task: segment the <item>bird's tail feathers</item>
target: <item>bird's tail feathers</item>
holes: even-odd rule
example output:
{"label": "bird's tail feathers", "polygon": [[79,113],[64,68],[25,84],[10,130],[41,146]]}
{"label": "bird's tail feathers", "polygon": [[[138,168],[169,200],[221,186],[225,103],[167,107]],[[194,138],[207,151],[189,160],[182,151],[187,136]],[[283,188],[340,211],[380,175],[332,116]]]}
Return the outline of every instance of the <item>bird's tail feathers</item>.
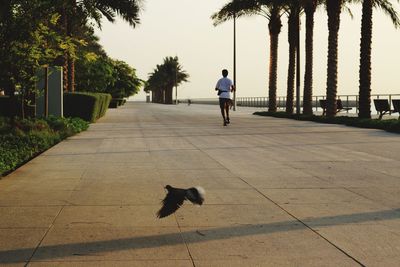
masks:
{"label": "bird's tail feathers", "polygon": [[199,194],[203,199],[205,195],[205,191],[203,187],[197,186],[195,187],[199,193]]}

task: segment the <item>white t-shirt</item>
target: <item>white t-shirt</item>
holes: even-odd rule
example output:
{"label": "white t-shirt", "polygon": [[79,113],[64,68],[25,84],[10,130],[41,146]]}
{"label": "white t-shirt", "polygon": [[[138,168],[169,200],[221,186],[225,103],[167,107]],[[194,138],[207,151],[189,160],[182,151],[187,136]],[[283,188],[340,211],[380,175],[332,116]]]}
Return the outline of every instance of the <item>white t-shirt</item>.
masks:
{"label": "white t-shirt", "polygon": [[231,80],[229,79],[230,78],[224,77],[220,79],[219,79],[215,87],[223,92],[218,96],[221,98],[229,98],[230,100],[230,94],[231,88],[233,84]]}

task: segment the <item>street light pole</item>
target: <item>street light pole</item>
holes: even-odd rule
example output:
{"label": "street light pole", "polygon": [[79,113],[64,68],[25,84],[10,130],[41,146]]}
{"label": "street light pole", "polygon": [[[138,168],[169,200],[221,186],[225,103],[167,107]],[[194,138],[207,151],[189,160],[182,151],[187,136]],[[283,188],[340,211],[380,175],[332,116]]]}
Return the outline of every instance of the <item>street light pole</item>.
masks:
{"label": "street light pole", "polygon": [[234,89],[233,96],[234,100],[233,111],[236,111],[236,105],[237,107],[236,98],[236,15],[235,13],[233,20],[234,21],[233,26],[233,79]]}
{"label": "street light pole", "polygon": [[177,89],[178,91],[177,86],[177,72],[178,62],[176,62],[175,71],[175,103],[177,106],[178,102],[178,96]]}

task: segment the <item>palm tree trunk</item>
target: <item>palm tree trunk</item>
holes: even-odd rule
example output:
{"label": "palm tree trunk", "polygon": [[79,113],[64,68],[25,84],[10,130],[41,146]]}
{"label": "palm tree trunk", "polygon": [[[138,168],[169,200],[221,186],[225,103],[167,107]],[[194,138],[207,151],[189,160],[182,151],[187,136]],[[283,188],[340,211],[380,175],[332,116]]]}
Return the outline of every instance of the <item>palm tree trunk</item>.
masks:
{"label": "palm tree trunk", "polygon": [[155,94],[156,92],[156,101],[155,102],[157,103],[161,103],[161,90],[160,89],[156,89]]}
{"label": "palm tree trunk", "polygon": [[[75,58],[73,58],[70,54],[68,57],[68,91],[73,92],[75,91]],[[70,3],[71,14],[67,17],[67,35],[72,38],[73,36],[74,31],[73,22],[74,18],[76,15],[76,4],[77,6],[76,0],[71,0]]]}
{"label": "palm tree trunk", "polygon": [[165,87],[162,91],[162,103],[165,104],[166,104],[166,91]]}
{"label": "palm tree trunk", "polygon": [[69,56],[68,59],[68,91],[73,92],[75,91],[75,59],[71,56]]}
{"label": "palm tree trunk", "polygon": [[[68,53],[69,52],[65,51],[62,58],[63,70],[63,89],[64,91],[68,91]],[[63,6],[61,13],[61,18],[62,23],[61,28],[63,33],[66,37],[68,35],[67,31],[68,25],[67,10],[66,6]]]}
{"label": "palm tree trunk", "polygon": [[3,84],[5,93],[5,95],[9,96],[9,107],[8,114],[11,118],[15,118],[13,117],[17,116],[18,111],[17,110],[17,98],[15,94],[16,88],[14,83],[12,82],[11,81],[11,76],[6,83]]}
{"label": "palm tree trunk", "polygon": [[314,16],[316,8],[315,0],[312,0],[309,4],[305,6],[306,21],[306,25],[305,56],[305,68],[304,81],[303,104],[303,114],[308,115],[312,115],[313,113],[312,105],[313,85],[313,45],[314,23]]}
{"label": "palm tree trunk", "polygon": [[276,112],[277,108],[276,98],[277,88],[277,74],[278,52],[279,36],[281,29],[282,25],[278,9],[276,7],[271,13],[271,17],[269,22],[270,44],[270,56],[269,79],[269,93],[268,112]]}
{"label": "palm tree trunk", "polygon": [[173,102],[173,85],[168,85],[165,91],[166,96],[165,97],[165,104],[172,104]]}
{"label": "palm tree trunk", "polygon": [[298,23],[297,22],[298,18],[295,13],[296,12],[291,12],[289,16],[288,22],[288,26],[289,30],[288,29],[289,52],[289,61],[288,70],[287,83],[286,114],[293,114],[294,90],[295,77],[296,55],[296,46],[297,34],[298,26],[297,28]]}
{"label": "palm tree trunk", "polygon": [[163,103],[163,91],[160,87],[160,89],[158,89],[158,103]]}
{"label": "palm tree trunk", "polygon": [[360,56],[359,83],[359,118],[371,118],[371,56],[372,30],[372,21],[373,5],[372,0],[363,0],[362,12],[361,33]]}
{"label": "palm tree trunk", "polygon": [[68,91],[69,87],[68,86],[68,68],[69,70],[68,63],[68,56],[66,52],[63,56],[63,89],[64,91]]}
{"label": "palm tree trunk", "polygon": [[336,115],[337,107],[336,101],[337,91],[337,79],[338,57],[338,35],[340,23],[340,16],[342,5],[342,0],[327,0],[328,24],[329,35],[328,38],[328,56],[327,79],[327,96],[326,98],[327,102],[326,117],[333,117]]}

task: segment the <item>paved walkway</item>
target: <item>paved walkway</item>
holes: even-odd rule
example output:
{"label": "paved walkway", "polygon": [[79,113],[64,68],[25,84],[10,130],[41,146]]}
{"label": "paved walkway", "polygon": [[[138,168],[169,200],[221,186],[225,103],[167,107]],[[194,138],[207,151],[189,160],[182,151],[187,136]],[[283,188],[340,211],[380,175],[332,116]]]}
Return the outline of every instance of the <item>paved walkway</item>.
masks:
{"label": "paved walkway", "polygon": [[[380,131],[264,117],[252,116],[250,109],[243,109],[232,114],[232,125],[224,128],[216,106],[191,105],[168,106],[140,103],[128,103],[124,107],[108,111],[107,116],[91,126],[89,130],[59,144],[0,181],[0,265],[35,266],[192,266],[400,266],[400,136]],[[167,183],[181,188],[201,184],[207,191],[205,204],[200,208],[187,203],[173,216],[160,220],[156,219],[155,215],[165,194],[163,188]]]}

